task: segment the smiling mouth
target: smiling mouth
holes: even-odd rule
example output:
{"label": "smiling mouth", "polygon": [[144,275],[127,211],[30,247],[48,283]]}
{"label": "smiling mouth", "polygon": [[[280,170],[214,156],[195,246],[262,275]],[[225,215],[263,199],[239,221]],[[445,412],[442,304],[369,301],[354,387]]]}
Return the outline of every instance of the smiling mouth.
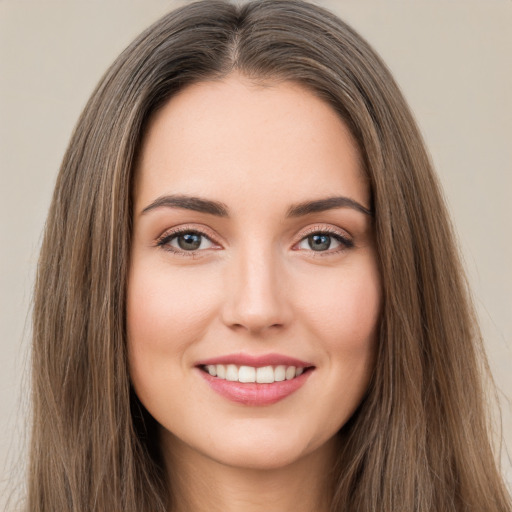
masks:
{"label": "smiling mouth", "polygon": [[289,366],[283,365],[256,367],[243,365],[227,364],[211,364],[209,365],[202,365],[198,368],[216,379],[232,382],[247,383],[272,384],[275,382],[280,382],[292,380],[315,368],[311,366],[304,367],[298,366]]}

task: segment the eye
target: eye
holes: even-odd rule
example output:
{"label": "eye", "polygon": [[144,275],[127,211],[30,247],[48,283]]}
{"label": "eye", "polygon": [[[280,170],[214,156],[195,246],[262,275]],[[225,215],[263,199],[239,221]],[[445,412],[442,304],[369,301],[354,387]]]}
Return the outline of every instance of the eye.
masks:
{"label": "eye", "polygon": [[157,242],[158,246],[175,253],[190,253],[201,250],[213,248],[214,244],[210,238],[203,233],[194,230],[187,229],[183,230],[175,230],[170,233],[164,234]]}
{"label": "eye", "polygon": [[302,250],[311,250],[315,252],[324,252],[335,253],[354,246],[354,242],[342,234],[328,231],[316,231],[309,234],[300,241],[297,247]]}

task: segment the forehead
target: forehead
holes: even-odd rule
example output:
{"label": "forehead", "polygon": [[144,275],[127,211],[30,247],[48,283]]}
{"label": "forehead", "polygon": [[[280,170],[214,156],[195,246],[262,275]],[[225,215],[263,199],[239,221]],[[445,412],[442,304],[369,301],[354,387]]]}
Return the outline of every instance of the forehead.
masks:
{"label": "forehead", "polygon": [[222,80],[197,83],[186,88],[173,97],[153,116],[144,135],[137,170],[135,199],[138,210],[161,194],[180,193],[213,196],[217,199],[235,202],[244,198],[260,203],[278,204],[289,197],[291,202],[339,194],[350,196],[366,205],[369,205],[369,190],[362,171],[359,150],[348,129],[333,108],[304,87],[291,82],[254,83],[239,75],[231,75]]}

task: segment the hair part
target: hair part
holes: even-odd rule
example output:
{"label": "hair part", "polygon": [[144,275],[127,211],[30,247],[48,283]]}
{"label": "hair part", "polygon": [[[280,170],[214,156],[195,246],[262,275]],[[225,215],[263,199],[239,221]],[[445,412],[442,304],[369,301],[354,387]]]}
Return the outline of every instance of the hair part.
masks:
{"label": "hair part", "polygon": [[167,511],[172,501],[152,419],[130,388],[126,350],[125,295],[131,240],[133,174],[142,137],[152,114],[178,92],[192,83],[222,79],[235,71],[256,82],[291,81],[304,86],[332,106],[351,131],[358,144],[372,193],[376,241],[383,288],[383,306],[376,368],[365,400],[339,434],[341,442],[332,510],[351,512],[509,511],[511,504],[493,457],[481,378],[488,371],[481,341],[443,199],[420,134],[403,97],[385,65],[364,40],[329,11],[299,0],[262,0],[236,6],[224,1],[199,1],[171,12],[141,34],[117,59],[99,83],[78,122],[62,164],[47,221],[38,268],[33,319],[33,423],[28,508],[32,512],[54,510],[79,512],[124,510]]}

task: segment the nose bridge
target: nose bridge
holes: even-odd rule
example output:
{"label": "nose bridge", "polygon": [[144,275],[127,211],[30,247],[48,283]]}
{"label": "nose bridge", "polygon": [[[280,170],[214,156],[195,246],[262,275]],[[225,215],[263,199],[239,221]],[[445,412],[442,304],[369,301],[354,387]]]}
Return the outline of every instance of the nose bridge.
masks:
{"label": "nose bridge", "polygon": [[242,327],[251,332],[260,332],[270,327],[285,326],[290,318],[290,305],[287,300],[285,284],[286,278],[278,252],[268,243],[257,243],[253,241],[240,246],[234,255],[229,269],[227,295],[224,306],[224,322],[231,327]]}

